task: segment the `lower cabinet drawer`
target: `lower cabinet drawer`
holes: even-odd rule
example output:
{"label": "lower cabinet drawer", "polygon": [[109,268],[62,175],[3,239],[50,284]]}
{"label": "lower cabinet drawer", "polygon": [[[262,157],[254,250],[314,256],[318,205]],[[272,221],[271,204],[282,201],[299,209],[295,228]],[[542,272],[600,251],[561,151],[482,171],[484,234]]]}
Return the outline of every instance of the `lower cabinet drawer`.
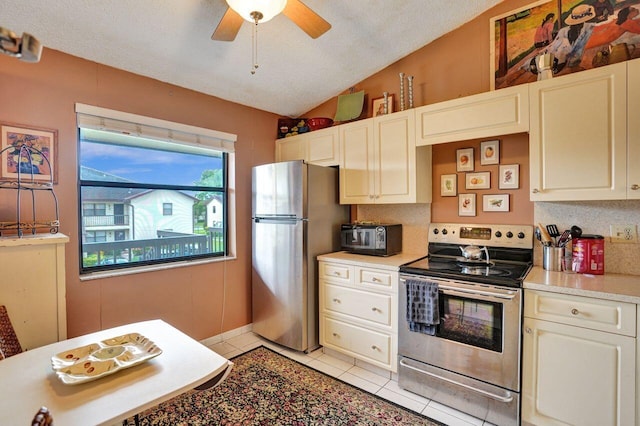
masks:
{"label": "lower cabinet drawer", "polygon": [[361,291],[343,287],[326,284],[324,286],[324,305],[325,309],[363,319],[387,326],[391,326],[391,315],[392,295],[387,295]]}
{"label": "lower cabinet drawer", "polygon": [[391,364],[391,350],[392,340],[391,335],[373,331],[364,328],[327,317],[323,317],[324,340],[327,345],[331,345],[345,350],[359,356],[360,358],[372,360],[390,366]]}
{"label": "lower cabinet drawer", "polygon": [[636,305],[629,303],[591,298],[587,297],[530,290],[526,290],[525,295],[525,305],[524,316],[526,317],[551,321],[596,330],[636,337]]}

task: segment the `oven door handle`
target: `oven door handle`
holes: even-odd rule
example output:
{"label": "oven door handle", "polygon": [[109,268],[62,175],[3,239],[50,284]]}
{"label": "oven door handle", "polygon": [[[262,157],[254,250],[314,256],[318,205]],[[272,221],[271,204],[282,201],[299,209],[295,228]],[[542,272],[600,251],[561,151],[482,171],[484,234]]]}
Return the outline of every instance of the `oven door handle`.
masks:
{"label": "oven door handle", "polygon": [[496,293],[488,291],[478,290],[469,290],[457,288],[439,284],[438,287],[439,291],[441,291],[446,294],[455,295],[468,295],[483,296],[495,299],[506,300],[513,300],[515,297],[515,293],[511,292],[505,293]]}
{"label": "oven door handle", "polygon": [[513,401],[513,397],[510,392],[508,397],[506,397],[499,395],[480,389],[474,387],[457,381],[449,378],[443,377],[437,374],[432,373],[415,367],[407,364],[402,360],[400,360],[400,364],[404,367],[418,372],[424,374],[431,376],[435,378],[452,384],[458,386],[468,389],[474,392],[482,394],[488,397],[504,403],[509,403]]}

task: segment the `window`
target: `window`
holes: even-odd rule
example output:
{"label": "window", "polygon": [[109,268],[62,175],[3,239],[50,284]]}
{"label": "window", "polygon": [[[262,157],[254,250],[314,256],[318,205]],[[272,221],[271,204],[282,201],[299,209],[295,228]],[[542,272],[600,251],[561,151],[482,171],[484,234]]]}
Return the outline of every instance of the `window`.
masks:
{"label": "window", "polygon": [[[229,187],[228,170],[232,159],[234,135],[83,105],[77,104],[79,135],[79,178],[80,231],[82,236],[80,272],[86,273],[109,269],[117,269],[227,255],[230,247],[228,222],[229,206]],[[216,227],[208,224],[207,207],[215,204],[218,210]]]}
{"label": "window", "polygon": [[106,242],[107,238],[106,231],[86,231],[85,236],[85,240],[88,242]]}

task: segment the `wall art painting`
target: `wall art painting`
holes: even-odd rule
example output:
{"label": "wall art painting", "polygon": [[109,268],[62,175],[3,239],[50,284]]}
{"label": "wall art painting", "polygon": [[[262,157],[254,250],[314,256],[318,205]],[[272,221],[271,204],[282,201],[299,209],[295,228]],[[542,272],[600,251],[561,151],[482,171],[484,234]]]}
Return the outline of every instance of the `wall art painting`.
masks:
{"label": "wall art painting", "polygon": [[499,164],[499,140],[493,140],[489,141],[481,142],[481,147],[480,149],[481,153],[480,157],[481,165],[488,165]]}
{"label": "wall art painting", "polygon": [[490,189],[490,172],[477,172],[475,173],[466,173],[465,180],[465,189]]}
{"label": "wall art painting", "polygon": [[[0,148],[2,151],[0,171],[0,180],[17,180],[20,173],[20,178],[42,182],[51,181],[53,176],[53,182],[57,184],[57,130],[47,129],[32,126],[16,125],[0,123],[1,144]],[[26,150],[20,150],[24,146],[30,148],[31,156],[30,160]]]}
{"label": "wall art painting", "polygon": [[457,196],[457,174],[447,174],[441,176],[441,196],[445,197],[452,196]]}
{"label": "wall art painting", "polygon": [[490,19],[490,80],[491,90],[532,82],[538,79],[538,67],[534,58],[540,55],[550,53],[556,59],[552,64],[552,75],[558,76],[640,57],[640,0],[540,0],[528,5]]}
{"label": "wall art painting", "polygon": [[509,194],[496,194],[492,195],[483,195],[483,211],[488,212],[508,212],[510,208],[509,203]]}
{"label": "wall art painting", "polygon": [[456,171],[460,172],[469,171],[474,171],[474,148],[466,148],[464,149],[458,149],[456,152]]}
{"label": "wall art painting", "polygon": [[499,189],[519,189],[519,164],[511,164],[509,165],[501,165],[499,169]]}
{"label": "wall art painting", "polygon": [[476,216],[476,194],[472,193],[466,193],[462,194],[459,194],[459,209],[458,216]]}
{"label": "wall art painting", "polygon": [[[384,97],[380,97],[372,100],[372,105],[371,109],[373,117],[377,116],[384,115]],[[393,109],[394,101],[394,95],[389,93],[388,98],[388,108],[387,113],[389,114],[394,112],[394,107]]]}

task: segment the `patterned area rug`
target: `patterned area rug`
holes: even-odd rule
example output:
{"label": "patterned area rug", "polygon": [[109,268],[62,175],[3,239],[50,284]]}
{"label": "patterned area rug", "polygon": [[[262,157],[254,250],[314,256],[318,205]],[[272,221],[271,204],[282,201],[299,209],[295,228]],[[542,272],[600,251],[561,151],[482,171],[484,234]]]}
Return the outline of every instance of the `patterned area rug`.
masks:
{"label": "patterned area rug", "polygon": [[[433,426],[442,424],[326,375],[264,347],[260,347],[233,359],[234,367],[228,378],[219,386],[212,389],[188,392],[139,414],[139,425],[293,425],[297,426],[308,425],[426,425]],[[130,418],[125,424],[134,425],[134,419]]]}

